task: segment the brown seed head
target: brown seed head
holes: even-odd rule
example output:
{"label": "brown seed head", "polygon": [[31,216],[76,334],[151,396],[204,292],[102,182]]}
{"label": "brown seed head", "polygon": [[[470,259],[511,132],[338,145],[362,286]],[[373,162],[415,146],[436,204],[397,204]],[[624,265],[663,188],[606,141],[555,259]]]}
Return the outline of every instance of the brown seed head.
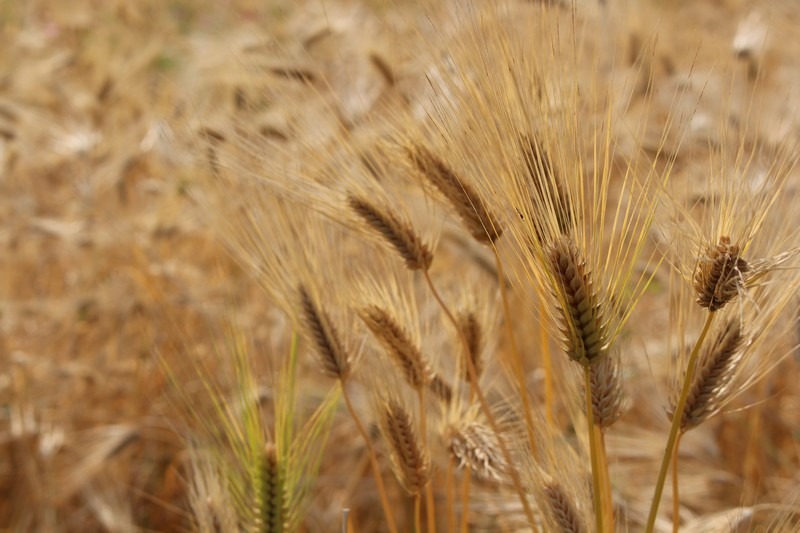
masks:
{"label": "brown seed head", "polygon": [[740,250],[737,245],[731,243],[729,236],[721,236],[717,245],[708,249],[706,256],[698,263],[694,275],[693,285],[698,297],[696,301],[701,307],[708,308],[710,312],[714,312],[722,308],[735,297],[744,284],[744,275],[749,269],[748,263],[739,256]]}
{"label": "brown seed head", "polygon": [[367,199],[350,195],[347,200],[349,207],[359,217],[375,232],[397,251],[410,270],[428,270],[433,258],[432,252],[427,244],[425,244],[410,224],[404,221],[392,211],[385,207],[379,207]]}
{"label": "brown seed head", "polygon": [[387,311],[376,305],[370,305],[359,310],[359,316],[368,328],[379,341],[387,352],[402,371],[406,380],[412,388],[419,390],[431,381],[431,371],[419,348],[405,328]]}
{"label": "brown seed head", "polygon": [[557,481],[552,481],[545,484],[543,489],[546,499],[546,503],[553,522],[552,526],[560,533],[583,533],[587,531],[582,519],[569,496],[562,486]]}
{"label": "brown seed head", "polygon": [[444,434],[449,452],[458,461],[459,467],[468,467],[479,479],[498,481],[502,480],[507,470],[507,465],[500,450],[496,436],[489,428],[478,422],[455,423],[447,427]]}
{"label": "brown seed head", "polygon": [[298,290],[300,298],[301,313],[308,333],[316,346],[318,357],[323,367],[323,371],[331,377],[345,381],[349,376],[351,368],[351,362],[349,353],[340,338],[337,330],[329,316],[316,304],[305,287],[301,285]]}
{"label": "brown seed head", "polygon": [[264,451],[260,472],[260,488],[258,508],[256,513],[258,524],[257,530],[270,532],[283,530],[286,505],[283,476],[277,455],[277,448],[272,444],[268,444]]}
{"label": "brown seed head", "polygon": [[615,423],[622,414],[623,394],[621,374],[618,356],[611,354],[590,366],[591,392],[594,423],[602,429],[606,429]]}
{"label": "brown seed head", "polygon": [[452,386],[439,375],[435,373],[431,378],[428,384],[429,389],[437,399],[446,404],[450,404],[452,400],[453,394]]}
{"label": "brown seed head", "polygon": [[430,478],[430,464],[428,455],[421,445],[409,413],[398,403],[393,401],[387,401],[384,407],[382,419],[382,429],[391,451],[392,463],[399,481],[404,488],[410,495],[420,494]]}
{"label": "brown seed head", "polygon": [[477,241],[487,244],[491,244],[503,234],[499,221],[489,209],[481,197],[469,183],[458,177],[455,173],[446,163],[425,147],[420,145],[416,145],[408,150],[408,154],[414,165],[433,186],[438,189],[449,202],[471,234]]}
{"label": "brown seed head", "polygon": [[[681,431],[686,431],[699,425],[717,412],[721,401],[727,393],[737,365],[741,359],[746,340],[741,331],[740,322],[736,319],[731,319],[718,331],[712,343],[708,344],[701,354],[693,382],[689,391],[686,404],[681,421]],[[670,415],[671,419],[674,412],[674,403]]]}
{"label": "brown seed head", "polygon": [[[480,376],[483,370],[482,352],[483,350],[483,340],[481,324],[474,312],[468,311],[458,314],[458,320],[459,326],[466,340],[467,354],[463,354],[463,357],[469,357],[474,365],[476,373],[476,378]],[[464,360],[463,367],[464,379],[469,381],[468,363]]]}
{"label": "brown seed head", "polygon": [[583,257],[572,239],[564,236],[555,241],[549,248],[549,258],[558,293],[558,306],[562,319],[561,329],[563,336],[562,340],[565,351],[571,359],[583,365],[594,363],[607,353],[606,326],[601,312],[598,295]]}

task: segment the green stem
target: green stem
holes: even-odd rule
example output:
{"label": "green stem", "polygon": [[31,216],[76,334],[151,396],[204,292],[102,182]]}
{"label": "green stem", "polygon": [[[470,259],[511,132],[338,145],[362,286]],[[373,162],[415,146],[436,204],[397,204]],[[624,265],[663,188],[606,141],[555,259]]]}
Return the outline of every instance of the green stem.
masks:
{"label": "green stem", "polygon": [[593,494],[593,503],[596,526],[597,533],[604,533],[604,525],[601,493],[602,489],[601,474],[599,467],[598,452],[598,445],[594,428],[593,406],[591,392],[591,373],[589,365],[584,365],[585,395],[587,426],[589,437],[592,474]]}
{"label": "green stem", "polygon": [[689,390],[693,381],[700,349],[710,329],[715,313],[709,312],[702,330],[691,352],[687,366],[685,378],[679,399],[672,417],[671,429],[663,457],[646,527],[646,533],[653,533],[658,511],[663,492],[667,474],[674,450],[680,431],[681,422],[687,401]]}

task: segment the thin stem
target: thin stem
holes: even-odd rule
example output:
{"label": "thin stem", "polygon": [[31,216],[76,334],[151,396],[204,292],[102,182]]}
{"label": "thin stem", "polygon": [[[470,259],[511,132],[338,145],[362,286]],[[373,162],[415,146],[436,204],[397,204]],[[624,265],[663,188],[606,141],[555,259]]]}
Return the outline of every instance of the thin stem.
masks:
{"label": "thin stem", "polygon": [[605,530],[611,532],[615,531],[614,519],[613,496],[610,479],[604,430],[598,425],[594,423],[594,430],[596,437],[596,441],[598,444],[598,465],[601,476],[602,486],[602,507],[604,519]]}
{"label": "thin stem", "polygon": [[544,301],[540,300],[539,318],[540,322],[539,327],[539,336],[540,352],[544,368],[545,392],[545,416],[548,427],[554,428],[554,397],[555,399],[553,380],[553,376],[552,353],[550,349],[550,340],[544,322],[547,318]]}
{"label": "thin stem", "polygon": [[585,388],[585,402],[587,422],[587,426],[589,438],[592,473],[593,503],[596,529],[597,533],[604,533],[603,509],[601,495],[602,497],[602,484],[598,456],[598,445],[594,428],[593,406],[591,392],[591,371],[589,365],[583,365]]}
{"label": "thin stem", "polygon": [[464,469],[464,474],[462,482],[462,512],[461,533],[468,533],[469,525],[470,490],[471,478],[471,469],[468,467]]}
{"label": "thin stem", "polygon": [[[432,481],[428,480],[425,487],[426,499],[426,507],[427,527],[429,533],[436,533],[436,528],[434,502]],[[427,420],[425,404],[425,386],[421,386],[418,390],[420,417],[420,428],[422,449],[427,450]]]}
{"label": "thin stem", "polygon": [[673,533],[678,533],[680,524],[680,509],[679,486],[678,459],[679,454],[680,442],[683,432],[679,432],[672,456],[672,498],[673,506],[672,510],[673,514],[672,518],[673,522]]}
{"label": "thin stem", "polygon": [[[513,465],[515,464],[509,452],[503,436],[480,386],[478,381],[477,372],[472,358],[466,356],[468,375],[472,389],[477,397],[481,408],[493,432],[497,438],[498,446],[508,466],[508,472],[519,498],[532,531],[538,532],[534,519],[534,515],[526,496],[518,473]],[[422,271],[432,294],[455,329],[463,344],[466,353],[468,353],[468,341],[454,316],[445,303],[436,289],[428,272]]]}
{"label": "thin stem", "polygon": [[455,458],[451,455],[448,460],[446,475],[446,503],[447,525],[447,531],[452,532],[456,531],[455,499],[455,484],[454,480],[455,464]]}
{"label": "thin stem", "polygon": [[702,330],[694,346],[689,358],[683,385],[679,399],[672,417],[672,425],[663,457],[646,527],[646,533],[653,533],[667,474],[679,433],[681,422],[685,408],[690,387],[694,378],[696,363],[699,356],[700,349],[710,329],[715,313],[709,312]]}
{"label": "thin stem", "polygon": [[501,259],[496,246],[492,244],[491,248],[494,253],[500,291],[505,317],[505,322],[513,359],[513,364],[514,372],[522,403],[530,449],[535,459],[538,459],[538,450],[536,446],[536,441],[533,430],[534,425],[531,413],[531,406],[526,384],[524,366],[521,356],[518,349],[511,317],[512,317],[507,293],[504,273]]}
{"label": "thin stem", "polygon": [[422,533],[421,522],[421,495],[418,493],[414,495],[414,531],[417,533]]}
{"label": "thin stem", "polygon": [[384,514],[386,518],[388,527],[391,533],[396,533],[398,532],[393,514],[388,499],[374,448],[367,432],[359,418],[352,404],[344,383],[342,383],[342,388],[344,400],[350,414],[354,421],[366,444],[375,480]]}

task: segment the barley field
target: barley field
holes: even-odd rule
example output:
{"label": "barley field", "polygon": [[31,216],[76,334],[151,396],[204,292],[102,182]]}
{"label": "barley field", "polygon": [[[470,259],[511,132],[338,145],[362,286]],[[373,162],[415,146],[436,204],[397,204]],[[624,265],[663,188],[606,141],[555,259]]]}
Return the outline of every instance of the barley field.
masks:
{"label": "barley field", "polygon": [[0,0],[0,530],[12,532],[634,532],[800,532],[800,168],[800,5],[790,0],[358,0]]}

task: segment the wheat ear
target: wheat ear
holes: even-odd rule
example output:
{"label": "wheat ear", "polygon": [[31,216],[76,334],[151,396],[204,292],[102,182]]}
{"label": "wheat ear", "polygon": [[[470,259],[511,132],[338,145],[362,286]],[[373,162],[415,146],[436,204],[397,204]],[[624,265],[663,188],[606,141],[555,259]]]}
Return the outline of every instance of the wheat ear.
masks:
{"label": "wheat ear", "polygon": [[358,311],[359,316],[367,327],[379,341],[395,363],[401,370],[406,380],[411,387],[418,391],[431,382],[432,373],[420,350],[407,331],[390,312],[376,305],[368,305]]}
{"label": "wheat ear", "polygon": [[587,531],[582,521],[580,516],[571,499],[561,484],[556,481],[550,481],[545,484],[543,488],[543,492],[546,499],[545,503],[550,513],[553,524],[558,532],[563,533],[584,533]]}
{"label": "wheat ear", "polygon": [[264,451],[259,471],[258,507],[256,516],[258,517],[257,530],[261,533],[282,533],[284,529],[284,516],[286,512],[286,503],[283,475],[276,448],[274,444],[267,444]]}
{"label": "wheat ear", "polygon": [[419,504],[422,491],[428,484],[431,472],[429,458],[425,449],[420,442],[409,412],[396,401],[388,400],[383,406],[381,426],[390,448],[390,454],[396,475],[400,483],[407,492],[415,498],[415,520],[417,531],[421,531],[419,511]]}
{"label": "wheat ear", "polygon": [[379,206],[365,198],[351,195],[347,199],[348,206],[369,228],[387,242],[400,256],[410,270],[420,270],[427,271],[433,259],[433,254],[430,248],[414,230],[410,223],[404,220],[392,210],[385,206]]}
{"label": "wheat ear", "polygon": [[568,237],[561,237],[549,246],[549,257],[551,269],[555,279],[557,291],[558,307],[562,320],[561,330],[563,347],[569,358],[585,366],[597,361],[606,354],[608,346],[606,327],[599,302],[600,296],[596,290],[585,260],[572,239]]}
{"label": "wheat ear", "polygon": [[472,235],[477,241],[487,244],[491,244],[501,236],[503,232],[498,219],[494,215],[474,188],[467,182],[459,177],[452,168],[429,149],[421,145],[415,145],[407,150],[409,157],[415,166],[428,181],[432,185],[446,198]]}
{"label": "wheat ear", "polygon": [[697,303],[711,312],[721,309],[736,296],[744,284],[744,275],[749,269],[748,264],[740,255],[740,248],[731,242],[729,237],[721,236],[717,245],[709,248],[698,264],[694,274],[693,285],[697,294]]}
{"label": "wheat ear", "polygon": [[344,346],[337,329],[328,315],[314,301],[305,286],[301,285],[298,290],[300,299],[300,307],[307,330],[317,349],[317,353],[324,372],[328,375],[343,382],[350,376],[351,364],[349,353]]}
{"label": "wheat ear", "polygon": [[507,465],[498,447],[496,435],[484,424],[478,422],[453,423],[445,429],[444,434],[448,450],[457,462],[459,467],[470,469],[479,479],[500,481],[506,478]]}
{"label": "wheat ear", "polygon": [[319,359],[322,363],[324,371],[329,375],[339,380],[346,406],[358,429],[366,445],[383,510],[391,533],[397,533],[394,516],[386,492],[376,454],[369,435],[363,425],[353,405],[348,393],[346,384],[351,368],[351,360],[349,354],[339,336],[336,328],[327,314],[314,301],[305,287],[301,285],[299,291],[302,315],[311,337],[317,349]]}

